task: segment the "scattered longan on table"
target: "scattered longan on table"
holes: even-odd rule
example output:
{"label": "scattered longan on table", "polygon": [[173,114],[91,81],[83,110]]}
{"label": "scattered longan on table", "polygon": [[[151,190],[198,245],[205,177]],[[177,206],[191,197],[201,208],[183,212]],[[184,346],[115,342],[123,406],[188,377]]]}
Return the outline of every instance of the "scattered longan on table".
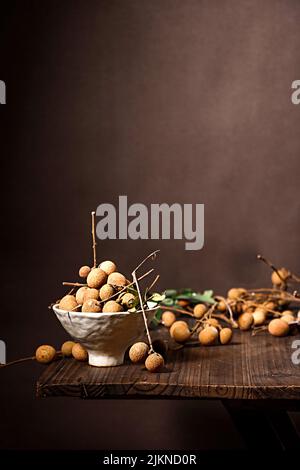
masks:
{"label": "scattered longan on table", "polygon": [[83,286],[78,289],[75,296],[78,304],[82,305],[84,302],[85,293],[87,292],[88,288],[87,286]]}
{"label": "scattered longan on table", "polygon": [[87,288],[85,291],[83,296],[83,300],[84,302],[91,299],[98,300],[99,296],[99,290],[95,288]]}
{"label": "scattered longan on table", "polygon": [[202,330],[200,332],[198,338],[200,343],[205,346],[209,346],[215,344],[217,340],[218,336],[218,331],[216,327],[212,326],[207,326]]}
{"label": "scattered longan on table", "polygon": [[118,272],[113,272],[108,276],[107,283],[113,286],[122,287],[126,286],[127,281],[124,275]]}
{"label": "scattered longan on table", "polygon": [[72,355],[76,360],[84,362],[85,361],[87,361],[88,357],[88,353],[86,349],[79,343],[75,343],[72,348]]}
{"label": "scattered longan on table", "polygon": [[71,357],[72,355],[72,349],[75,344],[75,342],[73,341],[67,341],[63,343],[61,347],[61,352],[64,357]]}
{"label": "scattered longan on table", "polygon": [[245,331],[249,330],[254,322],[253,315],[254,314],[246,312],[239,316],[238,321],[238,325],[240,329],[240,330]]}
{"label": "scattered longan on table", "polygon": [[93,268],[90,272],[87,277],[87,281],[88,287],[93,288],[99,289],[103,284],[105,284],[107,277],[107,275],[102,269],[98,268]]}
{"label": "scattered longan on table", "polygon": [[115,291],[113,287],[109,284],[104,284],[100,289],[99,293],[100,299],[104,301],[108,299],[113,295],[114,295]]}
{"label": "scattered longan on table", "polygon": [[199,319],[203,317],[203,316],[207,311],[208,310],[206,305],[199,303],[200,304],[196,304],[193,310],[193,315],[194,313],[195,318]]}
{"label": "scattered longan on table", "polygon": [[164,359],[162,355],[158,353],[154,352],[149,355],[148,356],[145,362],[145,366],[148,371],[153,372],[157,372],[161,370],[164,366]]}
{"label": "scattered longan on table", "polygon": [[225,327],[226,328],[222,328],[219,334],[220,343],[223,345],[229,344],[231,341],[233,334],[232,329]]}
{"label": "scattered longan on table", "polygon": [[215,318],[210,318],[206,320],[206,324],[210,326],[215,326],[213,327],[219,328],[220,326],[220,325],[219,321]]}
{"label": "scattered longan on table", "polygon": [[90,267],[85,265],[85,266],[80,267],[79,272],[79,276],[82,278],[86,278],[90,272],[91,270],[91,268]]}
{"label": "scattered longan on table", "polygon": [[138,342],[134,344],[130,347],[129,353],[129,357],[132,363],[137,364],[135,363],[140,363],[145,361],[148,355],[149,351],[149,347],[146,343],[142,342]]}
{"label": "scattered longan on table", "polygon": [[241,297],[247,292],[246,289],[242,288],[232,288],[228,291],[227,296],[229,300],[237,300]]}
{"label": "scattered longan on table", "polygon": [[182,320],[177,320],[179,321],[175,321],[170,328],[169,332],[171,337],[173,338],[173,334],[174,330],[178,325],[182,325],[183,328],[187,328],[188,330],[188,326],[187,322],[186,322]]}
{"label": "scattered longan on table", "polygon": [[108,276],[117,270],[116,264],[112,261],[104,261],[100,263],[99,268],[103,270]]}
{"label": "scattered longan on table", "polygon": [[42,345],[37,348],[37,349],[35,353],[35,357],[38,363],[48,364],[53,361],[56,356],[56,352],[55,348],[50,345]]}
{"label": "scattered longan on table", "polygon": [[178,301],[177,299],[177,304],[182,307],[184,308],[188,306],[189,305],[189,301],[184,299],[179,299]]}
{"label": "scattered longan on table", "polygon": [[289,332],[289,324],[281,319],[274,319],[272,320],[271,320],[268,326],[268,330],[271,335],[279,337],[286,336]]}
{"label": "scattered longan on table", "polygon": [[187,323],[184,322],[183,324],[178,324],[180,322],[175,322],[173,325],[174,327],[172,330],[172,336],[175,341],[179,343],[185,343],[189,338],[190,340],[191,333],[187,324]]}
{"label": "scattered longan on table", "polygon": [[74,311],[78,309],[78,304],[74,295],[66,295],[60,300],[58,308],[62,310],[69,311]]}
{"label": "scattered longan on table", "polygon": [[253,319],[253,323],[255,326],[259,326],[264,324],[266,322],[267,316],[267,310],[263,307],[257,307],[252,314]]}
{"label": "scattered longan on table", "polygon": [[164,311],[161,318],[162,324],[168,328],[170,328],[176,320],[176,315],[171,311]]}
{"label": "scattered longan on table", "polygon": [[89,312],[96,313],[101,312],[101,305],[99,301],[94,299],[89,299],[84,302],[82,306],[82,312]]}
{"label": "scattered longan on table", "polygon": [[104,313],[116,313],[121,312],[123,311],[123,307],[117,302],[113,300],[108,300],[104,305],[102,311]]}
{"label": "scattered longan on table", "polygon": [[225,302],[222,300],[220,300],[217,305],[217,309],[221,312],[223,312],[227,311],[227,307]]}
{"label": "scattered longan on table", "polygon": [[295,318],[293,312],[289,310],[287,310],[282,312],[281,320],[287,322],[289,324],[295,322]]}

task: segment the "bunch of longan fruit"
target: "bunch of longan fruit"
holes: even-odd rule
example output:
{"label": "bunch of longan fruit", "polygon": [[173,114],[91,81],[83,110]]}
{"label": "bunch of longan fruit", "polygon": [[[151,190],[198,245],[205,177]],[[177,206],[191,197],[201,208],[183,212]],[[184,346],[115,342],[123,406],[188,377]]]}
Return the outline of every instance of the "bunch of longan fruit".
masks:
{"label": "bunch of longan fruit", "polygon": [[62,344],[60,351],[57,351],[52,345],[42,345],[37,348],[34,357],[38,363],[48,364],[52,362],[56,359],[60,357],[72,357],[81,362],[85,362],[88,358],[88,354],[86,350],[80,343],[76,343],[72,341],[67,341]]}
{"label": "bunch of longan fruit", "polygon": [[[126,288],[130,283],[123,274],[117,271],[116,264],[112,261],[104,261],[96,267],[92,268],[88,266],[82,266],[79,270],[79,276],[87,281],[85,284],[71,283],[64,284],[74,284],[72,291],[66,295],[59,301],[58,308],[67,311],[76,311],[98,313],[98,312],[109,313],[117,313],[128,309],[134,304],[136,297],[133,292],[126,292]],[[75,293],[74,291],[79,284]],[[120,291],[120,296],[117,295]]]}

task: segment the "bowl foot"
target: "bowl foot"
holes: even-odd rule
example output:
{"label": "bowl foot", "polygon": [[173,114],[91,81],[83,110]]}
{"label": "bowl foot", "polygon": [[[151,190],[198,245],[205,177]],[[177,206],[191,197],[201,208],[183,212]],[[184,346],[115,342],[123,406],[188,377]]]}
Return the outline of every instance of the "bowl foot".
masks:
{"label": "bowl foot", "polygon": [[88,357],[89,355],[88,361],[89,365],[95,366],[98,367],[108,367],[117,366],[123,364],[124,360],[124,355],[123,353],[117,356],[110,356],[93,351],[88,351]]}

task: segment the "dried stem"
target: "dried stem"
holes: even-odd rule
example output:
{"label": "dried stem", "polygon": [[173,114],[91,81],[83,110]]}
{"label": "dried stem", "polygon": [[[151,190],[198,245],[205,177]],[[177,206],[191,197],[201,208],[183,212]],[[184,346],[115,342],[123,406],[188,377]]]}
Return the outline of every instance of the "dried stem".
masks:
{"label": "dried stem", "polygon": [[188,315],[194,318],[194,314],[186,310],[180,309],[170,306],[170,307],[162,305],[160,305],[159,308],[165,310],[170,311],[181,314],[186,315]]}
{"label": "dried stem", "polygon": [[[136,283],[133,281],[111,296],[107,299],[98,301],[101,303],[107,302],[109,300],[117,296],[127,289],[129,287]],[[150,274],[155,270],[153,269],[150,270],[138,278],[138,281],[142,280],[144,278]]]}
{"label": "dried stem", "polygon": [[[76,282],[68,282],[65,281],[61,283],[66,286],[81,287],[87,287],[87,284],[80,283]],[[73,289],[70,290],[73,291]]]}
{"label": "dried stem", "polygon": [[219,301],[223,301],[229,313],[230,318],[230,322],[231,324],[234,328],[238,328],[238,324],[237,323],[234,319],[233,317],[233,313],[231,307],[225,298],[221,296],[216,296],[215,298]]}
{"label": "dried stem", "polygon": [[149,343],[150,351],[149,349],[149,354],[153,353],[154,351],[152,342],[148,326],[147,319],[144,307],[144,305],[136,273],[136,272],[147,260],[151,258],[153,260],[155,259],[157,254],[160,251],[158,250],[149,255],[136,267],[132,273],[132,277],[137,289],[139,299],[144,321],[147,336]]}
{"label": "dried stem", "polygon": [[96,248],[97,242],[96,244],[95,229],[95,211],[92,211],[91,215],[92,217],[92,232],[93,250],[93,267],[96,268],[97,263]]}
{"label": "dried stem", "polygon": [[31,360],[35,360],[37,358],[34,356],[30,356],[32,357],[28,357],[12,361],[8,363],[4,364],[0,364],[0,368],[1,368],[13,365],[19,363],[20,363]]}
{"label": "dried stem", "polygon": [[280,274],[279,270],[267,259],[261,255],[259,253],[257,256],[257,259],[262,261],[272,269],[278,276],[281,280],[284,286],[285,284],[286,286],[286,279],[283,279],[283,278]]}

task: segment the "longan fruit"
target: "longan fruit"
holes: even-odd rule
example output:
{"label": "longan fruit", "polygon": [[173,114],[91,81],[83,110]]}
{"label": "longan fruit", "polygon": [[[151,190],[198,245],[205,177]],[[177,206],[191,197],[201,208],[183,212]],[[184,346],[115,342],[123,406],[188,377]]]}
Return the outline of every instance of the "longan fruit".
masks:
{"label": "longan fruit", "polygon": [[231,306],[232,310],[235,314],[239,315],[243,313],[243,303],[241,302],[236,302],[235,305],[233,305]]}
{"label": "longan fruit", "polygon": [[99,296],[99,291],[97,289],[93,288],[87,288],[85,292],[84,293],[83,298],[83,302],[84,302],[91,299],[98,300]]}
{"label": "longan fruit", "polygon": [[276,302],[272,301],[268,301],[263,304],[266,309],[271,310],[276,310],[277,306]]}
{"label": "longan fruit", "polygon": [[196,304],[193,310],[193,311],[195,318],[202,318],[203,316],[207,311],[208,310],[206,305],[199,303],[200,304]]}
{"label": "longan fruit", "polygon": [[75,342],[71,341],[67,341],[63,343],[61,347],[61,352],[64,357],[71,357],[72,355],[72,349],[75,344]]}
{"label": "longan fruit", "polygon": [[[181,324],[177,324],[174,328],[172,332],[172,336],[175,341],[179,343],[183,343],[187,341],[190,337],[191,334],[187,324],[183,325]],[[174,322],[173,326],[175,324]]]}
{"label": "longan fruit", "polygon": [[241,297],[241,296],[247,292],[246,289],[242,288],[232,288],[228,291],[227,295],[228,299],[232,300],[236,300]]}
{"label": "longan fruit", "polygon": [[222,312],[225,312],[227,309],[227,307],[224,301],[222,300],[220,301],[219,301],[217,305],[217,309]]}
{"label": "longan fruit", "polygon": [[198,337],[201,344],[207,346],[213,345],[216,341],[218,337],[218,329],[213,326],[208,326],[201,330]]}
{"label": "longan fruit", "polygon": [[132,307],[133,303],[135,299],[135,296],[131,293],[125,293],[121,300],[122,305],[124,305],[127,309]]}
{"label": "longan fruit", "polygon": [[50,345],[42,345],[37,348],[37,349],[35,353],[35,357],[37,361],[37,362],[41,363],[46,364],[50,363],[56,356],[56,352],[55,348]]}
{"label": "longan fruit", "polygon": [[264,324],[267,318],[267,313],[266,309],[262,307],[257,307],[252,314],[253,318],[253,322],[255,326],[259,326]]}
{"label": "longan fruit", "polygon": [[78,305],[74,295],[66,295],[60,300],[59,305],[59,309],[67,311],[74,311],[78,309]]}
{"label": "longan fruit", "polygon": [[222,328],[219,334],[220,343],[223,345],[228,344],[230,343],[233,335],[232,329],[225,327],[226,328]]}
{"label": "longan fruit", "polygon": [[99,266],[99,268],[103,270],[108,276],[117,270],[116,264],[114,262],[110,261],[103,261]]}
{"label": "longan fruit", "polygon": [[206,322],[208,325],[216,327],[216,328],[220,326],[220,325],[219,321],[215,318],[209,318]]}
{"label": "longan fruit", "polygon": [[162,324],[168,328],[170,328],[176,320],[176,315],[171,311],[167,311],[163,312],[161,319],[162,320]]}
{"label": "longan fruit", "polygon": [[170,328],[169,332],[171,337],[173,338],[173,332],[175,328],[179,325],[181,325],[186,328],[188,328],[188,326],[187,322],[180,320],[179,321],[175,321]]}
{"label": "longan fruit", "polygon": [[120,304],[113,300],[110,300],[104,304],[102,312],[105,313],[116,313],[121,312],[123,311],[123,307]]}
{"label": "longan fruit", "polygon": [[123,287],[126,285],[127,281],[124,275],[118,272],[113,272],[108,276],[107,283],[114,286]]}
{"label": "longan fruit", "polygon": [[185,306],[186,308],[189,304],[189,301],[184,299],[179,299],[178,301],[177,299],[177,304],[184,308]]}
{"label": "longan fruit", "polygon": [[104,284],[100,289],[99,293],[100,299],[105,301],[105,300],[109,299],[113,294],[114,296],[115,291],[113,287],[112,286],[108,284]]}
{"label": "longan fruit", "polygon": [[284,321],[288,324],[295,322],[295,318],[293,314],[291,313],[285,313],[290,311],[285,311],[287,312],[283,312],[282,316],[280,317],[282,321]]}
{"label": "longan fruit", "polygon": [[164,364],[164,358],[158,353],[154,352],[148,356],[145,362],[145,366],[148,371],[153,372],[157,372],[163,368]]}
{"label": "longan fruit", "polygon": [[82,306],[82,312],[87,312],[96,313],[101,312],[101,306],[100,302],[94,299],[89,299],[84,302]]}
{"label": "longan fruit", "polygon": [[148,355],[149,351],[149,347],[146,343],[142,342],[138,342],[134,344],[130,347],[129,353],[129,357],[132,363],[137,363],[144,362],[146,359]]}
{"label": "longan fruit", "polygon": [[275,271],[272,272],[271,277],[272,284],[276,286],[280,286],[286,282],[290,276],[290,273],[285,267],[278,269],[279,276]]}
{"label": "longan fruit", "polygon": [[90,267],[85,265],[85,266],[80,267],[79,272],[79,276],[82,278],[86,278],[90,272],[91,270],[91,268]]}
{"label": "longan fruit", "polygon": [[240,329],[241,330],[245,331],[250,329],[252,325],[254,320],[253,318],[253,314],[246,312],[245,311],[238,319],[238,325]]}
{"label": "longan fruit", "polygon": [[268,326],[268,330],[271,335],[280,337],[285,336],[289,333],[289,324],[281,319],[274,319],[272,320],[271,320]]}
{"label": "longan fruit", "polygon": [[78,289],[75,296],[76,298],[77,303],[81,305],[84,303],[84,297],[86,292],[88,288],[89,287],[83,286]]}
{"label": "longan fruit", "polygon": [[90,271],[90,272],[87,277],[87,281],[88,287],[99,289],[103,284],[105,284],[107,278],[107,274],[101,269],[99,268],[95,268]]}
{"label": "longan fruit", "polygon": [[242,304],[242,311],[245,312],[251,313],[252,312],[256,309],[255,305],[254,307],[251,301],[247,301]]}
{"label": "longan fruit", "polygon": [[88,353],[86,349],[79,343],[75,343],[72,348],[72,355],[76,360],[84,362],[85,361],[87,361],[88,357]]}

